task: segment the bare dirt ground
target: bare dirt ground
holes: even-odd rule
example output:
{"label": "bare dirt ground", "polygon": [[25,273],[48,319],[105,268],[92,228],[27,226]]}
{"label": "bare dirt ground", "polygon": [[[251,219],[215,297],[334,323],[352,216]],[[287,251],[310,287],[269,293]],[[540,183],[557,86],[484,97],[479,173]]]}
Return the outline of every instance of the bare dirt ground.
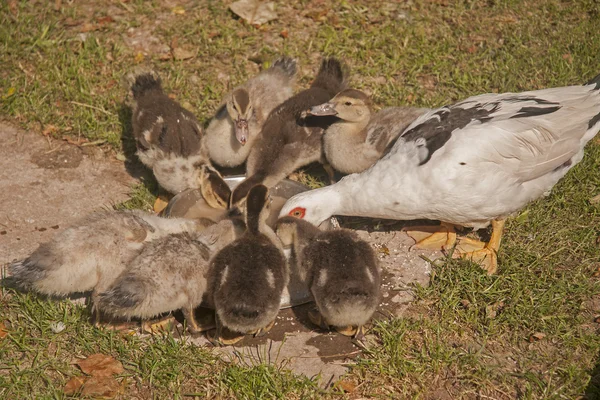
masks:
{"label": "bare dirt ground", "polygon": [[130,187],[135,181],[125,170],[122,163],[107,155],[98,147],[80,147],[68,144],[62,141],[48,139],[40,135],[19,130],[0,121],[0,264],[5,264],[28,255],[41,243],[49,240],[57,233],[78,219],[95,210],[110,207],[129,198],[128,194]]}
{"label": "bare dirt ground", "polygon": [[[90,212],[127,200],[131,185],[137,181],[128,174],[124,164],[96,147],[80,147],[19,130],[6,124],[0,124],[0,246],[0,263],[4,264],[23,258],[63,229]],[[311,303],[281,311],[271,332],[264,338],[245,338],[239,346],[214,349],[218,354],[229,360],[253,364],[267,362],[288,368],[295,372],[311,377],[321,374],[321,383],[327,385],[346,372],[345,365],[362,352],[349,338],[336,333],[324,332],[310,324],[307,314],[315,305]],[[413,241],[396,224],[386,227],[359,222],[359,235],[374,246],[380,259],[384,278],[381,303],[374,318],[378,319],[401,315],[413,298],[414,284],[427,285],[429,281],[430,264],[419,256],[434,258],[441,255],[408,250]],[[192,343],[203,346],[211,346],[204,336],[190,338]]]}

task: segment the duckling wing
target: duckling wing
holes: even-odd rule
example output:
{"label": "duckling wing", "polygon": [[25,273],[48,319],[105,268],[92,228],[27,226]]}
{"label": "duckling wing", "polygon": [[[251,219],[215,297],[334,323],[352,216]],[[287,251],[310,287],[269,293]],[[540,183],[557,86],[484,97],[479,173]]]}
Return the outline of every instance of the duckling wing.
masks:
{"label": "duckling wing", "polygon": [[408,107],[392,107],[383,109],[371,117],[366,129],[367,129],[366,143],[371,147],[375,148],[380,154],[383,153],[387,146],[399,136],[416,118],[425,113],[428,109]]}
{"label": "duckling wing", "polygon": [[202,135],[202,130],[195,116],[163,93],[152,93],[152,96],[143,97],[139,100],[134,117],[134,135],[143,149],[148,150],[153,147],[157,147],[166,152],[186,157],[199,152]]}

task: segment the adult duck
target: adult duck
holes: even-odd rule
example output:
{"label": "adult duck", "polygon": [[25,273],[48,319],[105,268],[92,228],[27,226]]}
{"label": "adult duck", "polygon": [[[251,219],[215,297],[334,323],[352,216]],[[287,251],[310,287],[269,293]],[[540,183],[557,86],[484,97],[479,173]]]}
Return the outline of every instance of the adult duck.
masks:
{"label": "adult duck", "polygon": [[442,243],[446,248],[454,245],[456,237],[450,224],[480,229],[492,223],[493,231],[489,243],[469,241],[469,250],[457,250],[456,254],[480,262],[489,273],[495,273],[497,266],[497,254],[506,217],[545,194],[575,165],[583,158],[585,145],[600,131],[600,75],[584,85],[563,87],[518,93],[488,94],[471,97],[456,104],[432,110],[424,114],[406,128],[388,154],[364,172],[347,176],[336,184],[297,195],[291,198],[282,209],[280,216],[291,215],[318,224],[333,215],[361,216],[402,220],[427,219],[442,221],[443,229],[418,242],[417,247]]}

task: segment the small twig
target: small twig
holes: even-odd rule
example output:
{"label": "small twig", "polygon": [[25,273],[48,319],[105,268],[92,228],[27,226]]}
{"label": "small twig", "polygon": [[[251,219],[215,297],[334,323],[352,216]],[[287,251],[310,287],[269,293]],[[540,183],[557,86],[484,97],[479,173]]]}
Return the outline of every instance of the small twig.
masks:
{"label": "small twig", "polygon": [[83,147],[99,145],[104,143],[107,141],[104,139],[100,139],[95,141],[83,143],[79,146]]}
{"label": "small twig", "polygon": [[112,113],[101,108],[87,104],[74,101],[70,101],[70,103],[84,107],[96,110],[101,112],[107,115],[114,116],[116,115]]}

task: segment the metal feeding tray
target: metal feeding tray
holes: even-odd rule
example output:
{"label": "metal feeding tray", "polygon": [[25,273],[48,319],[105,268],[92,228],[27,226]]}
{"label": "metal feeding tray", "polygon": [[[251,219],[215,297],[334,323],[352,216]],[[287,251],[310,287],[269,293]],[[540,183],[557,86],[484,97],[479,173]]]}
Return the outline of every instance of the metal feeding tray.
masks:
{"label": "metal feeding tray", "polygon": [[[167,217],[177,217],[193,219],[207,218],[217,222],[225,215],[226,211],[212,208],[204,200],[199,189],[188,189],[174,196],[169,202],[163,214]],[[310,190],[310,188],[297,182],[286,179],[269,190],[272,199],[271,210],[267,223],[272,228],[275,224],[281,210],[288,199],[299,193]],[[299,278],[298,272],[294,265],[290,265],[290,281],[283,294],[281,304],[282,309],[291,307],[312,301],[312,296],[308,288]],[[232,190],[246,178],[242,175],[223,177]],[[320,229],[327,230],[335,225],[334,217],[320,224]],[[285,257],[289,257],[288,250]]]}

